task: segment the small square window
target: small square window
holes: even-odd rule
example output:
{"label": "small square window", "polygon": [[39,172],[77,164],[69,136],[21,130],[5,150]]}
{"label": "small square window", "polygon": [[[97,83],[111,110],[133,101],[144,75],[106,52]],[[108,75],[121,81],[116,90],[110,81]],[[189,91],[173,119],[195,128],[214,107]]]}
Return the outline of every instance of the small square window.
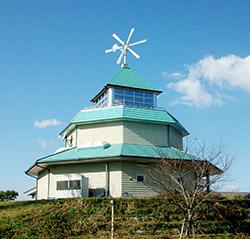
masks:
{"label": "small square window", "polygon": [[70,190],[75,189],[81,189],[81,187],[80,180],[70,180],[69,183],[69,189],[72,189]]}
{"label": "small square window", "polygon": [[137,175],[137,182],[144,182],[144,175]]}
{"label": "small square window", "polygon": [[68,190],[68,181],[57,181],[57,190]]}

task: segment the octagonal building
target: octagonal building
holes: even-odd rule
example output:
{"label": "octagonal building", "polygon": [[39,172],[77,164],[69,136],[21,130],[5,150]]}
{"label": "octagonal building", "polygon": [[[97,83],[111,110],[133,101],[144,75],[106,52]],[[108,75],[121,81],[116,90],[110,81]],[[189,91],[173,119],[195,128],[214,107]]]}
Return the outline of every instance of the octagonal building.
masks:
{"label": "octagonal building", "polygon": [[188,133],[178,120],[165,110],[157,107],[157,98],[161,91],[157,89],[134,70],[125,65],[117,73],[92,99],[93,106],[80,111],[62,131],[60,135],[65,142],[65,148],[52,154],[37,160],[25,173],[36,178],[36,186],[35,190],[37,199],[102,196],[123,197],[127,196],[136,197],[144,197],[157,195],[157,191],[147,183],[148,179],[146,171],[150,168],[150,162],[160,157],[158,151],[163,152],[165,157],[171,159],[179,159],[181,154],[184,161],[186,156],[182,153],[183,139]]}

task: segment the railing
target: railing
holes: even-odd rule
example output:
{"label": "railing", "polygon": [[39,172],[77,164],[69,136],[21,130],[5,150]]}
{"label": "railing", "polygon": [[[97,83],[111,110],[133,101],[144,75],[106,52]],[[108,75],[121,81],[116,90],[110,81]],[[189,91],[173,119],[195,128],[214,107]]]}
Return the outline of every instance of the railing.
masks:
{"label": "railing", "polygon": [[105,108],[119,106],[124,106],[130,108],[136,108],[151,109],[155,110],[166,111],[164,108],[160,107],[147,107],[141,106],[131,105],[127,105],[123,102],[118,102],[116,103],[115,103],[111,106],[95,106],[95,105],[87,107],[85,107],[81,110],[89,110],[94,109]]}

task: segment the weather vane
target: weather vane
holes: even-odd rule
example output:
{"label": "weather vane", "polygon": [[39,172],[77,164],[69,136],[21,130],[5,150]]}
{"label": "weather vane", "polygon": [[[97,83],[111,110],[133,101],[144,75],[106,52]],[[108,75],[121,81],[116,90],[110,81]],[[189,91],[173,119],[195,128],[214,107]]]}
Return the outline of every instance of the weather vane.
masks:
{"label": "weather vane", "polygon": [[109,49],[105,50],[105,53],[115,52],[114,53],[118,50],[121,52],[119,57],[116,63],[116,64],[120,65],[123,58],[123,65],[127,65],[127,52],[129,51],[135,58],[139,59],[141,57],[136,52],[131,49],[131,47],[139,44],[144,43],[147,41],[146,39],[136,42],[129,44],[131,37],[135,30],[135,28],[132,28],[130,31],[129,35],[126,42],[121,40],[116,33],[113,33],[112,36],[122,45],[120,46],[119,46],[116,44],[113,45],[111,49]]}

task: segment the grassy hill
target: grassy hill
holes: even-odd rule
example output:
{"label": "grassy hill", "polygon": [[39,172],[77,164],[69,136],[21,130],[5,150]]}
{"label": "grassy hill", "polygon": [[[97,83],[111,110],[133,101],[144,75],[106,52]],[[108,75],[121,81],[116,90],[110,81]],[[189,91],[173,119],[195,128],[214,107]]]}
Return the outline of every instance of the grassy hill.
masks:
{"label": "grassy hill", "polygon": [[[45,201],[5,202],[0,203],[0,238],[66,238],[110,238],[110,230],[111,212],[110,199],[106,198],[94,198],[84,199],[76,198],[70,199]],[[183,210],[173,203],[171,200],[162,198],[152,198],[148,199],[115,199],[115,238],[178,238],[178,230],[180,229],[184,214]],[[195,222],[197,230],[198,238],[247,238],[250,233],[250,199],[218,199],[216,200],[208,200],[202,205],[201,210],[196,214]]]}

